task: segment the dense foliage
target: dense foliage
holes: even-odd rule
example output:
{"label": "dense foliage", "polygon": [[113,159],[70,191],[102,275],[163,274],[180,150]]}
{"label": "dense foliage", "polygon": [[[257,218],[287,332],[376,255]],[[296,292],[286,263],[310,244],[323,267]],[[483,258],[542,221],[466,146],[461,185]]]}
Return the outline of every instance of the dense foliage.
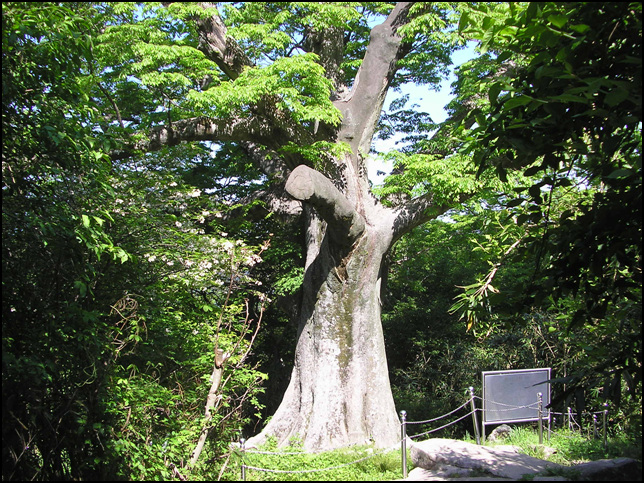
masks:
{"label": "dense foliage", "polygon": [[[392,9],[390,4],[366,3],[353,10],[331,3],[224,5],[221,10],[232,35],[252,62],[267,68],[246,71],[227,82],[212,75],[214,64],[199,52],[196,25],[208,12],[191,4],[4,3],[2,19],[3,216],[2,238],[3,479],[151,479],[237,477],[226,473],[231,442],[272,414],[283,393],[298,332],[293,323],[303,276],[303,235],[248,196],[272,186],[237,143],[191,143],[145,152],[127,135],[208,111],[246,116],[262,96],[276,95],[285,111],[309,131],[338,123],[338,113],[329,100],[330,86],[314,54],[291,55],[310,28],[345,23],[351,31],[339,79],[352,79],[368,44],[370,21]],[[612,428],[641,439],[641,3],[536,3],[417,5],[403,34],[416,39],[415,49],[391,85],[438,83],[456,43],[474,39],[481,54],[459,69],[450,119],[440,127],[399,99],[381,119],[381,138],[404,132],[407,147],[388,155],[396,170],[375,193],[386,203],[432,190],[446,203],[459,203],[464,192],[482,195],[402,238],[387,257],[388,277],[382,291],[383,322],[396,405],[417,420],[442,414],[461,404],[468,386],[478,389],[481,370],[552,366],[556,410],[575,403],[580,411],[611,400]],[[280,155],[313,159],[324,170],[320,156],[330,145],[291,146]],[[466,421],[449,434],[459,436],[472,429]],[[194,451],[205,434],[204,454]]]}
{"label": "dense foliage", "polygon": [[[394,383],[407,406],[414,407],[421,394],[434,393],[433,399],[415,409],[437,415],[455,406],[454,388],[463,392],[472,380],[470,376],[483,370],[550,366],[554,371],[554,401],[557,411],[573,404],[578,409],[599,408],[604,401],[611,401],[621,414],[617,426],[641,438],[641,172],[641,4],[576,4],[478,4],[463,8],[458,30],[466,39],[476,39],[482,54],[460,67],[448,124],[455,128],[462,152],[472,155],[480,177],[494,171],[501,180],[510,180],[516,185],[499,198],[492,199],[439,223],[433,222],[410,236],[395,252],[402,268],[392,274],[390,313],[384,318],[393,338],[406,340],[402,365],[394,371]],[[461,287],[449,311],[463,319],[472,337],[462,337],[446,311],[434,309],[435,300],[448,300],[436,294],[436,286]],[[441,133],[431,139],[416,141],[416,151],[435,152]],[[446,266],[438,275],[450,285],[432,282],[433,268]],[[398,361],[399,345],[391,345],[392,360]],[[436,330],[445,337],[424,337]]]}
{"label": "dense foliage", "polygon": [[[511,171],[521,170],[527,182],[515,190],[519,197],[508,196],[506,204],[517,225],[516,232],[494,242],[507,251],[519,247],[515,254],[533,258],[534,274],[521,295],[515,298],[514,310],[531,305],[557,311],[559,324],[568,334],[586,338],[584,362],[587,367],[567,379],[569,386],[562,397],[569,401],[575,392],[579,406],[584,406],[582,389],[598,388],[604,397],[618,404],[625,385],[631,398],[641,397],[641,277],[642,199],[641,130],[642,123],[641,32],[641,3],[596,5],[582,2],[573,4],[532,3],[520,10],[509,4],[503,15],[482,5],[461,18],[460,28],[465,33],[481,40],[481,47],[493,53],[485,68],[500,75],[484,77],[478,92],[487,92],[487,105],[468,114],[478,124],[470,130],[466,146],[481,172],[491,167],[503,178]],[[483,297],[468,299],[478,308]],[[475,291],[473,286],[465,299]],[[483,283],[491,285],[489,277]]]}
{"label": "dense foliage", "polygon": [[[267,246],[254,247],[230,237],[216,223],[227,209],[219,196],[208,197],[190,175],[208,152],[187,150],[175,158],[164,154],[115,164],[109,162],[110,139],[91,127],[101,123],[104,113],[91,94],[103,86],[91,73],[93,58],[91,34],[96,12],[86,4],[59,6],[48,4],[5,4],[3,12],[3,478],[10,479],[167,479],[190,470],[187,465],[204,424],[210,435],[207,455],[198,462],[212,473],[220,470],[230,441],[238,438],[239,428],[258,405],[256,398],[265,375],[248,364],[249,344],[260,323],[265,298],[249,275]],[[217,393],[216,414],[210,421],[203,417],[217,349],[229,354]]]}

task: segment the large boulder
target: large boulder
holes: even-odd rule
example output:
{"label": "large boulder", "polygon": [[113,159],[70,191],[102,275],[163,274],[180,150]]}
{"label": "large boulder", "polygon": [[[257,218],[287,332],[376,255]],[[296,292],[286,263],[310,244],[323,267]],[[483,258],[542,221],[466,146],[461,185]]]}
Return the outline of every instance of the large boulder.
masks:
{"label": "large boulder", "polygon": [[469,469],[507,479],[520,479],[525,475],[535,475],[549,470],[560,470],[562,466],[554,463],[538,459],[518,452],[517,448],[508,445],[492,447],[483,446],[451,439],[431,439],[425,441],[413,442],[409,449],[410,459],[415,466],[430,470],[446,466]]}

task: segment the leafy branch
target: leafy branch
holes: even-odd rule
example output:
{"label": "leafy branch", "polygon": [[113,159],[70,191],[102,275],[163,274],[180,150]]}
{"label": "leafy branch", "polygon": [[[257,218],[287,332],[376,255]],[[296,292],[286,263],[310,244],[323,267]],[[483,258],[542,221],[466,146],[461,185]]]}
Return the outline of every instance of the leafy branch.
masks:
{"label": "leafy branch", "polygon": [[485,314],[490,312],[490,299],[495,295],[500,293],[500,290],[493,286],[492,283],[497,272],[502,265],[503,261],[522,241],[523,236],[514,242],[503,254],[500,261],[494,264],[488,274],[482,279],[473,284],[466,286],[457,286],[465,291],[454,298],[458,301],[449,308],[449,313],[452,314],[462,311],[459,320],[466,319],[468,331],[481,321]]}
{"label": "leafy branch", "polygon": [[[213,370],[209,380],[211,384],[206,400],[205,409],[205,420],[199,438],[190,458],[189,469],[194,468],[202,452],[211,428],[210,424],[213,414],[223,397],[220,393],[220,389],[225,365],[237,352],[241,352],[234,369],[240,368],[250,352],[260,328],[265,308],[263,300],[261,301],[258,320],[249,342],[245,346],[245,351],[242,344],[254,321],[250,315],[249,299],[245,299],[245,317],[242,328],[235,343],[229,352],[219,347],[219,342],[223,318],[230,301],[235,286],[235,282],[238,278],[240,265],[235,263],[235,254],[231,251],[231,271],[225,300],[216,325],[215,342],[215,357]],[[258,257],[268,246],[268,242],[261,247]],[[242,399],[243,401],[248,396],[248,390]]]}

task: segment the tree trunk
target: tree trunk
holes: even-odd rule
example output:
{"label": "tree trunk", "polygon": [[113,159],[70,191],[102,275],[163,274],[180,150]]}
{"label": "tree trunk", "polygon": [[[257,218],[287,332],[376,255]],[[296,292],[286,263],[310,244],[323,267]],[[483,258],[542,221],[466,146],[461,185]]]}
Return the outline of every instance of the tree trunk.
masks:
{"label": "tree trunk", "polygon": [[[373,443],[381,447],[396,444],[399,432],[399,424],[390,386],[381,321],[380,286],[382,260],[393,240],[394,212],[379,205],[366,191],[366,186],[355,177],[349,184],[355,189],[344,189],[349,197],[328,186],[331,182],[310,168],[302,167],[293,172],[286,188],[292,195],[307,199],[307,255],[295,361],[290,383],[280,406],[262,433],[248,441],[248,445],[260,445],[269,436],[276,437],[279,445],[286,445],[291,438],[302,439],[305,450],[325,450],[353,444]],[[351,206],[351,213],[344,212],[343,205]],[[310,177],[298,170],[309,171]],[[318,213],[325,213],[324,220]]]}
{"label": "tree trunk", "polygon": [[419,211],[412,213],[406,208],[386,208],[371,195],[363,158],[369,151],[373,135],[390,82],[396,70],[397,61],[404,56],[408,47],[396,33],[397,27],[406,20],[409,3],[398,3],[384,23],[373,28],[368,49],[349,94],[333,102],[343,115],[343,121],[333,140],[349,146],[352,154],[331,161],[333,181],[306,165],[301,165],[292,170],[285,187],[290,195],[303,203],[307,217],[307,250],[297,346],[291,379],[280,407],[261,433],[248,441],[248,445],[260,445],[270,436],[276,437],[279,445],[286,445],[292,437],[301,439],[306,450],[325,450],[355,444],[373,443],[381,448],[393,445],[398,439],[399,425],[390,385],[381,321],[380,288],[383,258],[395,240],[423,218],[426,204],[418,205]]}
{"label": "tree trunk", "polygon": [[261,443],[267,435],[275,436],[280,444],[286,444],[292,436],[302,439],[306,450],[324,450],[348,445],[375,442],[380,446],[395,444],[400,429],[391,392],[380,316],[379,273],[383,252],[377,231],[369,227],[356,245],[347,250],[338,250],[324,233],[324,224],[314,217],[308,234],[314,239],[309,248],[319,240],[319,251],[306,270],[303,286],[303,295],[294,368],[289,386],[278,410],[260,437],[249,441],[249,445]]}

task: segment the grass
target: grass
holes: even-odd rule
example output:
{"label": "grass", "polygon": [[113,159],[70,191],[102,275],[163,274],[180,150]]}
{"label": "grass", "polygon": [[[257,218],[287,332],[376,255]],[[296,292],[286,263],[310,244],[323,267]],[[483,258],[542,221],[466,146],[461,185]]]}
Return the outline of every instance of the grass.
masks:
{"label": "grass", "polygon": [[[245,465],[254,467],[267,469],[272,471],[260,471],[246,468],[246,481],[380,481],[402,479],[402,471],[400,450],[385,451],[368,446],[354,446],[321,453],[303,453],[301,442],[293,441],[289,447],[277,449],[274,442],[270,442],[257,451],[279,453],[279,455],[246,452],[244,459]],[[240,479],[241,471],[235,475],[229,475],[233,479]],[[240,468],[242,463],[238,462],[233,467]],[[408,468],[412,469],[409,461]],[[311,471],[320,469],[325,471]]]}
{"label": "grass", "polygon": [[578,432],[561,429],[551,432],[549,440],[544,433],[543,444],[539,444],[538,432],[533,428],[524,426],[514,426],[508,438],[494,443],[487,442],[485,446],[510,445],[518,447],[520,452],[537,458],[553,462],[563,466],[563,468],[547,470],[542,476],[562,476],[572,481],[579,480],[579,473],[573,466],[581,463],[603,459],[612,459],[622,457],[628,457],[641,461],[642,450],[641,439],[636,442],[624,436],[608,437],[606,446],[601,438],[589,438]]}
{"label": "grass", "polygon": [[621,457],[628,457],[641,460],[642,451],[641,442],[635,443],[627,438],[618,436],[609,437],[605,448],[601,438],[595,439],[589,439],[585,436],[577,432],[562,429],[552,432],[549,439],[544,433],[542,446],[538,443],[538,433],[532,428],[524,426],[515,426],[507,439],[502,440],[497,443],[485,443],[491,447],[500,444],[517,446],[522,453],[566,466],[602,459],[609,459]]}

